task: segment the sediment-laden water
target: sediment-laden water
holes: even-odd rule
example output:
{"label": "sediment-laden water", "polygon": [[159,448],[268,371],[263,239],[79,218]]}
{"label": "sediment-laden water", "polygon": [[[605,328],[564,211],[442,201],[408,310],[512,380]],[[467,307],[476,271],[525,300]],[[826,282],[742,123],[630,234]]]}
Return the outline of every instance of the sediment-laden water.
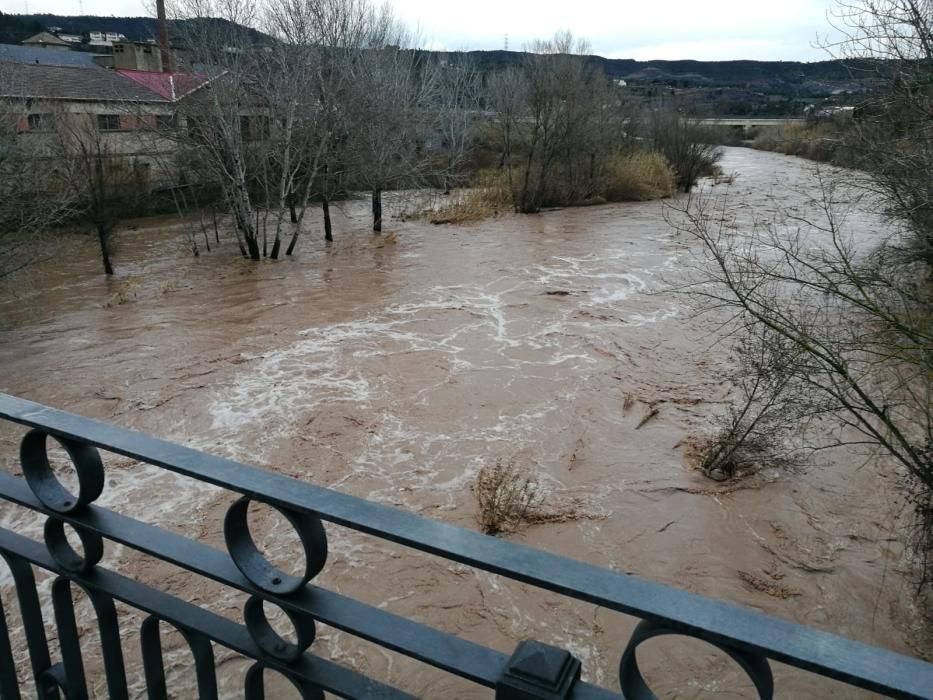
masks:
{"label": "sediment-laden water", "polygon": [[[0,301],[0,390],[138,430],[464,527],[476,528],[473,480],[481,466],[510,460],[537,473],[548,507],[567,514],[567,521],[535,525],[510,536],[525,544],[718,598],[901,652],[919,654],[912,587],[897,530],[902,510],[895,473],[847,452],[822,456],[819,464],[790,472],[770,468],[737,484],[714,483],[691,469],[683,441],[702,431],[727,398],[728,351],[715,343],[711,323],[690,313],[684,298],[666,291],[696,259],[694,245],[667,226],[662,203],[650,202],[564,210],[446,227],[393,220],[389,239],[368,233],[365,203],[348,204],[335,222],[337,242],[326,248],[313,228],[293,259],[255,264],[237,259],[229,243],[195,260],[182,246],[183,228],[173,220],[146,222],[117,234],[115,280],[100,275],[93,241],[71,247]],[[636,621],[328,525],[330,558],[319,584],[507,652],[528,637],[568,648],[582,660],[586,679],[616,689],[618,661]],[[113,456],[106,458],[108,482],[101,504],[221,546],[221,522],[232,495]],[[777,216],[778,206],[814,214],[815,175],[805,160],[730,148],[722,166],[739,174],[733,183],[708,190],[725,196],[739,226]],[[696,642],[653,641],[639,657],[657,692],[667,697],[747,697],[753,687],[729,661]],[[313,651],[425,697],[485,697],[489,693],[320,625]],[[239,620],[243,598],[111,544],[106,561]],[[856,697],[852,689],[780,666],[775,670],[781,697]],[[165,641],[176,697],[190,697],[194,681],[177,637]],[[41,523],[29,514],[2,503],[0,523],[39,538]],[[269,519],[258,522],[268,552],[287,557],[294,542]],[[18,429],[2,426],[0,449],[4,469],[16,472]],[[854,210],[847,223],[868,241],[884,225],[869,212]],[[221,665],[223,695],[234,698],[244,664],[233,658]],[[11,599],[9,574],[0,568],[5,603]],[[90,673],[94,693],[105,695],[103,678]],[[129,630],[125,646],[132,657],[139,638]],[[130,680],[138,697],[143,689],[141,674]]]}

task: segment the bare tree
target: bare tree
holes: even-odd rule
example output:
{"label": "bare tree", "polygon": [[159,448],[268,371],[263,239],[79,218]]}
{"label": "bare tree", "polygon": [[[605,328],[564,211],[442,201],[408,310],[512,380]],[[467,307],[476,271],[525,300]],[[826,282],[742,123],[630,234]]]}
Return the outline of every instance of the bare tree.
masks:
{"label": "bare tree", "polygon": [[48,114],[53,123],[49,157],[57,164],[50,176],[53,186],[63,188],[71,193],[73,214],[89,222],[94,228],[98,241],[104,270],[107,275],[113,274],[111,247],[111,237],[119,218],[135,208],[141,194],[148,190],[148,172],[137,163],[118,151],[99,127],[97,114],[73,113],[60,109]]}
{"label": "bare tree", "polygon": [[271,53],[282,53],[287,63],[293,54],[299,59],[282,70],[284,94],[306,96],[298,106],[294,121],[295,156],[288,184],[287,200],[294,229],[286,252],[290,255],[294,251],[310,201],[315,194],[323,201],[325,240],[333,240],[329,206],[335,182],[342,174],[343,153],[348,129],[347,118],[356,65],[362,52],[383,45],[394,21],[388,8],[377,9],[367,0],[276,0],[267,6],[264,23],[267,32],[280,41]]}
{"label": "bare tree", "polygon": [[404,47],[412,41],[404,30],[399,29],[394,35],[399,44],[388,44],[361,52],[353,67],[353,86],[347,107],[348,140],[347,152],[352,170],[352,178],[371,192],[373,231],[379,234],[383,225],[383,191],[422,186],[431,164],[428,140],[434,136],[433,129],[439,84],[437,66],[416,50]]}
{"label": "bare tree", "polygon": [[518,68],[508,70],[490,81],[489,97],[496,115],[493,121],[502,150],[501,163],[507,170],[516,210],[532,214],[548,204],[577,204],[599,197],[605,187],[605,167],[607,159],[618,150],[624,139],[625,104],[606,76],[585,60],[590,50],[586,41],[575,40],[569,32],[560,32],[551,40],[534,42]]}
{"label": "bare tree", "polygon": [[[810,220],[788,213],[781,225],[759,225],[745,235],[735,230],[725,211],[706,199],[693,200],[673,222],[701,244],[708,264],[684,291],[732,315],[729,337],[765,337],[779,349],[757,368],[757,377],[781,383],[773,389],[793,393],[797,408],[785,417],[788,425],[820,421],[837,423],[831,444],[856,444],[891,458],[904,469],[921,516],[919,551],[928,558],[933,544],[933,521],[929,520],[933,483],[933,331],[930,321],[930,287],[918,283],[918,264],[905,267],[900,251],[911,231],[896,227],[880,244],[860,245],[843,228],[845,215],[839,202],[856,196],[850,190],[843,198],[839,181],[822,177],[821,218]],[[826,423],[821,423],[820,435],[827,436]]]}
{"label": "bare tree", "polygon": [[831,54],[845,61],[853,72],[873,77],[880,88],[867,96],[859,106],[846,138],[848,150],[855,157],[855,165],[870,175],[860,184],[882,195],[886,211],[895,219],[908,222],[915,234],[909,246],[911,256],[924,260],[933,275],[933,154],[933,93],[933,2],[929,0],[837,0],[830,18],[841,38],[822,44]]}
{"label": "bare tree", "polygon": [[451,188],[466,183],[469,160],[475,142],[480,92],[480,76],[474,64],[462,55],[442,62],[439,66],[439,81],[437,103],[435,110],[439,157],[437,167],[439,180],[445,194],[449,194]]}
{"label": "bare tree", "polygon": [[179,103],[179,112],[187,127],[178,134],[184,148],[190,152],[199,170],[206,172],[219,187],[234,222],[234,228],[242,254],[253,260],[261,259],[259,226],[251,189],[264,154],[260,142],[270,129],[270,117],[257,92],[257,83],[250,72],[254,65],[253,37],[248,30],[256,21],[255,4],[246,0],[176,0],[171,9],[172,16],[184,22],[175,22],[192,54],[192,62],[200,66],[211,83],[209,89],[201,90]]}
{"label": "bare tree", "polygon": [[641,122],[646,137],[653,145],[655,149],[664,154],[668,161],[675,170],[678,187],[684,192],[689,193],[697,183],[700,177],[711,175],[714,167],[721,157],[721,149],[706,141],[709,135],[700,123],[677,111],[673,106],[661,103],[654,106]]}
{"label": "bare tree", "polygon": [[49,228],[65,220],[72,215],[72,195],[70,191],[52,185],[49,176],[55,162],[50,158],[51,116],[41,104],[20,97],[9,64],[0,64],[0,279],[10,276],[36,262],[54,254],[54,247],[49,245],[48,237],[43,235]]}

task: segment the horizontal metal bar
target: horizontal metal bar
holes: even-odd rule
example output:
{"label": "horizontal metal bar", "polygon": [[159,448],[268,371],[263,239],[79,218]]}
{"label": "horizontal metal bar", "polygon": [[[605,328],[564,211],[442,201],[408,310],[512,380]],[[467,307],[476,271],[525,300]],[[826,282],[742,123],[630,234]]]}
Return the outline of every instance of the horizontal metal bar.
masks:
{"label": "horizontal metal bar", "polygon": [[[247,593],[260,595],[282,607],[306,613],[326,624],[487,687],[494,688],[508,660],[508,655],[325,589],[311,586],[288,596],[279,596],[260,591],[245,578],[225,551],[92,504],[76,514],[54,514],[59,519],[97,533],[107,538]],[[53,514],[40,503],[22,479],[0,472],[0,498],[48,515]],[[580,683],[575,697],[579,700],[607,700],[621,697],[616,693],[585,683]]]}
{"label": "horizontal metal bar", "polygon": [[[247,593],[260,595],[278,605],[307,613],[323,623],[346,631],[491,688],[508,659],[507,655],[459,638],[322,588],[310,586],[294,594],[282,597],[260,591],[245,578],[225,551],[108,510],[92,504],[79,514],[54,514],[65,522],[79,525],[115,541]],[[23,480],[0,472],[0,498],[51,515],[34,496]]]}
{"label": "horizontal metal bar", "polygon": [[761,653],[769,658],[896,698],[927,700],[933,687],[933,664],[660,584],[650,582],[429,519],[144,435],[7,395],[0,395],[0,417],[84,442],[277,505],[318,514],[321,518],[388,540],[571,597],[646,619],[658,620],[711,641]]}
{"label": "horizontal metal bar", "polygon": [[244,626],[197,606],[98,566],[82,576],[62,571],[51,558],[43,544],[4,529],[0,528],[0,549],[43,568],[64,576],[86,587],[167,621],[179,628],[197,632],[227,648],[253,659],[259,659],[269,667],[301,678],[341,697],[350,698],[365,698],[407,699],[413,696],[321,658],[308,653],[292,664],[285,664],[263,654],[255,645]]}

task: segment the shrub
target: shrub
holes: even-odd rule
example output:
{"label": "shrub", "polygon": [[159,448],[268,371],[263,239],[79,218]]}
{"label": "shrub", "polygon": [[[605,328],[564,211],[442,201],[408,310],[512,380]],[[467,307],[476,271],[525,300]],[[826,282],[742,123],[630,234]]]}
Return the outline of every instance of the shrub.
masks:
{"label": "shrub", "polygon": [[704,140],[709,136],[702,125],[695,122],[668,107],[654,111],[647,120],[648,128],[647,136],[654,149],[661,152],[673,168],[676,175],[677,186],[684,192],[689,192],[701,177],[714,175],[718,161],[722,158],[722,150]]}
{"label": "shrub", "polygon": [[497,214],[501,211],[511,209],[511,192],[509,187],[507,171],[499,169],[487,169],[478,172],[471,181],[469,188],[451,195],[451,200],[439,207],[428,210],[427,214],[431,223],[437,224],[460,223],[479,220]]}
{"label": "shrub", "polygon": [[605,198],[609,201],[645,201],[673,196],[676,186],[675,174],[665,157],[657,151],[637,151],[629,154],[620,154],[609,160],[607,170]]}
{"label": "shrub", "polygon": [[477,475],[474,487],[479,506],[477,519],[481,529],[484,533],[492,535],[514,531],[540,503],[542,499],[538,480],[526,470],[518,466],[512,461],[504,463],[498,458],[495,465],[482,467]]}

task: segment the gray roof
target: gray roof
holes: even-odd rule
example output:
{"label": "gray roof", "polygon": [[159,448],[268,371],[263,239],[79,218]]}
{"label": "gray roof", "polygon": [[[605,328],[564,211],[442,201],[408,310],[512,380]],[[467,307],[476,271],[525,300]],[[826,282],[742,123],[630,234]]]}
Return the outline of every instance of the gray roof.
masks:
{"label": "gray roof", "polygon": [[4,44],[0,44],[0,62],[4,62],[93,68],[98,66],[93,60],[94,54],[85,52],[58,50],[51,50],[39,47]]}
{"label": "gray roof", "polygon": [[101,101],[122,101],[167,102],[166,98],[125,77],[114,71],[99,67],[85,68],[8,63],[0,65],[0,97],[19,98]]}

